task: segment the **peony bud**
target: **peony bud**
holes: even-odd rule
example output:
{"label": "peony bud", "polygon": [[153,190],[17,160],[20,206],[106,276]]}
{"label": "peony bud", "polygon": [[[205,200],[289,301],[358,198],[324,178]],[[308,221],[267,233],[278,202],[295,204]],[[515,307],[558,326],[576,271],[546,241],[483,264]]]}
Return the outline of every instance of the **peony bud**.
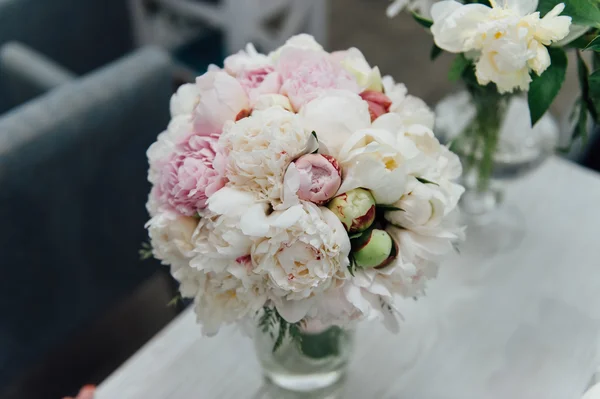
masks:
{"label": "peony bud", "polygon": [[372,229],[353,241],[353,255],[357,266],[364,268],[383,267],[389,264],[395,258],[397,251],[394,243],[391,237],[386,231],[377,229]]}
{"label": "peony bud", "polygon": [[368,103],[370,116],[372,122],[376,120],[380,116],[388,112],[392,102],[390,98],[384,94],[380,92],[371,90],[366,90],[359,94],[361,98]]}
{"label": "peony bud", "polygon": [[336,197],[328,204],[328,208],[338,217],[349,233],[358,233],[366,230],[371,226],[375,219],[375,201],[373,195],[367,189],[358,188],[349,191]]}
{"label": "peony bud", "polygon": [[299,181],[299,187],[297,193],[299,199],[312,202],[318,205],[322,205],[332,198],[338,190],[341,184],[341,173],[340,168],[336,160],[332,156],[321,154],[305,154],[293,162],[298,173]]}

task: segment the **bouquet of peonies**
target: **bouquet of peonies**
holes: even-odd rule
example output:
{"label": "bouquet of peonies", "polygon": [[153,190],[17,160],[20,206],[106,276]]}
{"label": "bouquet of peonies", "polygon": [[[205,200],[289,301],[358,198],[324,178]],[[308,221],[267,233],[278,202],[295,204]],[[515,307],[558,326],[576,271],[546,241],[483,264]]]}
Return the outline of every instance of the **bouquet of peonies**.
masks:
{"label": "bouquet of peonies", "polygon": [[435,276],[440,258],[453,249],[453,242],[463,234],[453,215],[463,188],[452,181],[462,173],[458,158],[437,140],[432,132],[433,114],[423,101],[407,94],[406,87],[387,76],[382,78],[377,67],[371,68],[358,49],[327,53],[310,35],[298,35],[269,55],[259,54],[252,45],[225,60],[223,69],[213,66],[193,84],[183,85],[171,99],[171,123],[148,150],[152,188],[147,205],[151,218],[147,224],[154,256],[170,267],[184,298],[193,298],[197,316],[205,334],[215,334],[222,324],[250,319],[261,313],[276,314],[279,321],[308,329],[310,325],[345,326],[363,319],[382,319],[392,329],[396,327],[397,300],[423,294],[426,280]]}

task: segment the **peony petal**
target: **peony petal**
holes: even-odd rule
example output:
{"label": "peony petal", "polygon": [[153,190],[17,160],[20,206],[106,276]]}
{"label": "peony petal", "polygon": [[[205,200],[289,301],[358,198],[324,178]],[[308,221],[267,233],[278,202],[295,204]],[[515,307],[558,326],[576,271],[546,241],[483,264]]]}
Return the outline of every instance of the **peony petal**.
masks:
{"label": "peony petal", "polygon": [[275,210],[284,210],[299,204],[299,199],[297,195],[298,190],[300,186],[301,177],[299,172],[294,163],[291,163],[288,167],[284,176],[283,183],[283,202],[275,207]]}
{"label": "peony petal", "polygon": [[346,141],[355,131],[370,127],[371,120],[367,103],[356,94],[348,92],[336,91],[332,91],[308,103],[301,109],[300,114],[303,120],[305,128],[311,131],[315,131],[320,141],[325,145],[332,156],[337,157],[339,151]]}
{"label": "peony petal", "polygon": [[583,25],[571,24],[569,28],[569,33],[564,38],[553,43],[553,46],[562,47],[570,43],[584,34],[591,28]]}
{"label": "peony petal", "polygon": [[249,208],[247,212],[244,213],[240,220],[240,228],[243,233],[249,236],[262,237],[266,236],[270,228],[269,221],[265,213],[267,206],[266,204],[255,204]]}
{"label": "peony petal", "polygon": [[516,11],[519,16],[525,16],[528,14],[535,12],[538,6],[538,0],[500,0],[504,8],[512,9],[512,10]]}
{"label": "peony petal", "polygon": [[270,223],[273,227],[285,229],[290,227],[294,225],[298,220],[302,218],[305,212],[303,206],[300,204],[290,208],[279,215]]}
{"label": "peony petal", "polygon": [[224,187],[212,195],[208,200],[208,209],[216,214],[232,216],[237,215],[241,215],[251,206],[255,204],[255,197],[250,193],[239,190],[229,187]]}
{"label": "peony petal", "polygon": [[369,315],[371,309],[370,302],[365,298],[364,293],[362,289],[352,284],[348,284],[344,286],[344,292],[348,301],[354,305],[363,315]]}
{"label": "peony petal", "polygon": [[199,92],[195,84],[182,84],[178,89],[176,93],[171,97],[170,104],[170,109],[171,117],[174,118],[181,115],[191,115],[199,99]]}
{"label": "peony petal", "polygon": [[444,0],[433,5],[432,10],[433,25],[430,28],[437,46],[447,51],[455,53],[459,53],[477,49],[477,46],[474,40],[477,34],[477,29],[480,23],[485,21],[491,9],[485,5],[477,4],[471,4],[463,5],[453,0]]}
{"label": "peony petal", "polygon": [[279,314],[289,323],[295,323],[303,319],[306,315],[311,307],[313,303],[312,299],[294,300],[280,299],[282,300],[275,301],[275,305]]}

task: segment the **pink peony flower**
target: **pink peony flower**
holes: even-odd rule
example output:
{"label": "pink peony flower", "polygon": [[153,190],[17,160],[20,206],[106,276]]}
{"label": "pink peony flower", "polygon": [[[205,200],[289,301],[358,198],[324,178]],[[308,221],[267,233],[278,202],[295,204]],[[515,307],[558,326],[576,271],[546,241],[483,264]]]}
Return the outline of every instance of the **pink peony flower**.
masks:
{"label": "pink peony flower", "polygon": [[293,107],[298,110],[305,104],[317,97],[323,92],[330,89],[342,89],[356,93],[360,91],[359,87],[354,78],[336,62],[332,60],[330,55],[324,52],[294,48],[288,48],[282,52],[276,67],[283,79],[280,93],[288,96]]}
{"label": "pink peony flower", "polygon": [[221,70],[212,70],[197,78],[196,83],[198,90],[198,104],[195,109],[193,123],[195,133],[201,135],[209,135],[221,132],[225,121],[234,121],[241,112],[249,109],[249,102],[246,92],[240,83],[233,77]]}
{"label": "pink peony flower", "polygon": [[324,204],[336,194],[341,184],[341,175],[340,168],[336,160],[332,156],[321,154],[306,154],[297,159],[294,164],[298,172],[299,184],[297,195],[299,199],[309,201],[319,205]]}
{"label": "pink peony flower", "polygon": [[367,102],[369,106],[369,111],[371,118],[372,123],[380,116],[386,113],[388,113],[392,102],[390,98],[381,92],[369,90],[365,90],[359,94],[361,98]]}
{"label": "pink peony flower", "polygon": [[267,66],[243,71],[236,77],[244,89],[248,96],[251,104],[254,104],[260,95],[267,94],[278,94],[281,86],[281,75],[275,71],[272,66]]}
{"label": "pink peony flower", "polygon": [[175,151],[162,165],[158,181],[155,187],[155,195],[160,203],[183,215],[194,216],[198,210],[206,207],[206,203],[209,197],[225,185],[223,156],[217,152],[216,146],[218,141],[217,135],[209,136],[201,136],[195,135],[190,137],[188,141],[178,147]]}

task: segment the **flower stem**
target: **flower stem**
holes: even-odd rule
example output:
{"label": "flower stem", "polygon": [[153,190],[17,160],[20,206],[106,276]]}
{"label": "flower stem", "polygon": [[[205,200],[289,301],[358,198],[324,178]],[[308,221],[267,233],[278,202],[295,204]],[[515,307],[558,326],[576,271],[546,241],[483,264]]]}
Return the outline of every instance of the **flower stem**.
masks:
{"label": "flower stem", "polygon": [[494,167],[494,157],[497,150],[501,124],[504,114],[507,97],[501,95],[496,92],[488,90],[483,91],[471,91],[471,93],[476,110],[476,114],[474,118],[464,131],[456,144],[457,150],[463,157],[466,171],[474,169],[477,174],[477,182],[476,189],[480,192],[484,192],[488,190]]}

